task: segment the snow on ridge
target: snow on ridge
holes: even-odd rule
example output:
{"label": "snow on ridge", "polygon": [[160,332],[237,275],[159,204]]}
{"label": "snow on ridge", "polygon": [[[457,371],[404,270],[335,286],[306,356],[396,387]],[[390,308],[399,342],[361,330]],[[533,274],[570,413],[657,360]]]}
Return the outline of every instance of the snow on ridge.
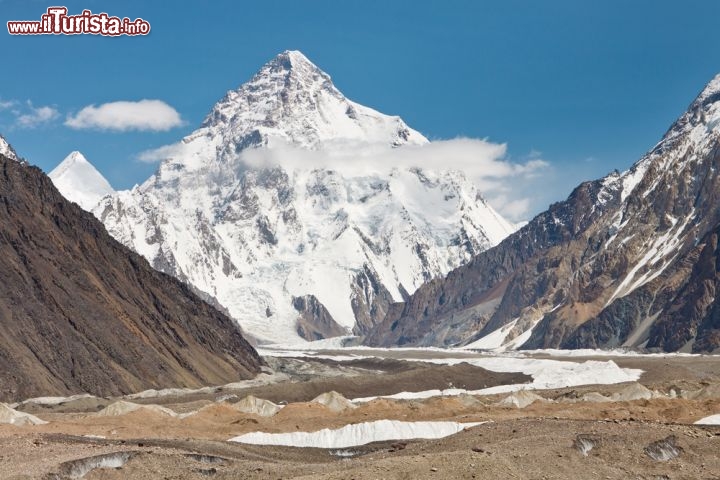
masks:
{"label": "snow on ridge", "polygon": [[232,442],[259,445],[269,445],[327,449],[338,448],[346,448],[381,441],[420,439],[434,439],[443,438],[460,432],[467,428],[475,427],[487,422],[458,423],[454,422],[408,422],[392,420],[379,420],[375,421],[347,425],[337,429],[324,429],[312,432],[300,432],[278,433],[252,432],[228,439]]}
{"label": "snow on ridge", "polygon": [[14,149],[1,134],[0,137],[0,155],[2,155],[13,160],[20,161],[20,159]]}
{"label": "snow on ridge", "polygon": [[695,103],[703,103],[709,98],[716,94],[720,93],[720,72],[709,82],[698,96]]}
{"label": "snow on ridge", "polygon": [[313,149],[322,148],[325,144],[340,140],[352,140],[397,146],[407,144],[423,144],[429,141],[418,132],[409,128],[399,117],[387,115],[349,100],[334,86],[329,75],[320,69],[299,51],[287,51],[280,54],[262,67],[251,79],[236,90],[228,92],[224,98],[214,106],[202,125],[211,136],[222,136],[222,145],[240,145],[242,149],[247,146],[272,145],[280,141]]}

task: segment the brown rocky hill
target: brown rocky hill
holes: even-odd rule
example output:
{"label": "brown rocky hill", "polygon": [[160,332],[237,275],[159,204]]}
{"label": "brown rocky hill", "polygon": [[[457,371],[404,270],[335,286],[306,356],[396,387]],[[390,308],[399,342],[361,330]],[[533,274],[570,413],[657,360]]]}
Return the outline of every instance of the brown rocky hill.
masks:
{"label": "brown rocky hill", "polygon": [[624,174],[614,172],[603,179],[579,185],[566,201],[555,204],[496,247],[478,255],[470,263],[420,288],[406,303],[395,305],[364,341],[369,345],[465,345],[505,326],[508,342],[515,337],[521,348],[641,347],[669,351],[709,352],[720,348],[720,258],[718,243],[720,223],[720,74],[705,89],[653,149]]}
{"label": "brown rocky hill", "polygon": [[262,360],[229,318],[201,300],[180,282],[151,268],[145,260],[110,237],[101,223],[88,213],[66,200],[40,170],[0,155],[0,400],[10,400],[42,395],[61,395],[86,392],[102,396],[124,394],[149,388],[201,386],[226,383],[252,377],[260,371]]}

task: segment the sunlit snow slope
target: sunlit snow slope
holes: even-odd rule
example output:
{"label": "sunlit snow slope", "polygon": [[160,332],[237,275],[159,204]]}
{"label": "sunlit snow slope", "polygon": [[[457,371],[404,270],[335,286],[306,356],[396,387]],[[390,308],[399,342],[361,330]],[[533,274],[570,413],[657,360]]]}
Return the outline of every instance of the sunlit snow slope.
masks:
{"label": "sunlit snow slope", "polygon": [[329,77],[299,52],[287,51],[270,61],[247,83],[229,93],[216,104],[200,128],[177,144],[163,150],[166,159],[143,185],[105,199],[94,211],[114,237],[144,255],[155,267],[188,282],[220,303],[248,332],[262,341],[287,342],[364,332],[382,319],[391,303],[403,300],[427,280],[443,275],[498,242],[514,230],[483,199],[461,172],[402,167],[370,168],[361,159],[397,149],[420,149],[429,142],[397,117],[388,116],[348,100],[335,87]]}
{"label": "sunlit snow slope", "polygon": [[76,203],[85,210],[89,211],[98,204],[102,197],[115,193],[108,182],[80,152],[74,151],[67,156],[59,165],[48,174],[55,186],[65,198]]}

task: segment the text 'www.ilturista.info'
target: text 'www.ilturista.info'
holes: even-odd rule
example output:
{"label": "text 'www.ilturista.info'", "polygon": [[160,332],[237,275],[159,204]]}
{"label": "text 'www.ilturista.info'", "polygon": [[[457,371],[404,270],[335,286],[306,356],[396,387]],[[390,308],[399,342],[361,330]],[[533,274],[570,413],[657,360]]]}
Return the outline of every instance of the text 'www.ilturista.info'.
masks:
{"label": "text 'www.ilturista.info'", "polygon": [[86,34],[110,36],[118,36],[125,35],[132,36],[149,34],[151,28],[150,23],[140,18],[133,20],[111,16],[106,13],[95,14],[86,9],[80,15],[68,15],[67,7],[49,7],[46,13],[42,15],[40,21],[7,21],[8,34],[15,35],[67,35]]}

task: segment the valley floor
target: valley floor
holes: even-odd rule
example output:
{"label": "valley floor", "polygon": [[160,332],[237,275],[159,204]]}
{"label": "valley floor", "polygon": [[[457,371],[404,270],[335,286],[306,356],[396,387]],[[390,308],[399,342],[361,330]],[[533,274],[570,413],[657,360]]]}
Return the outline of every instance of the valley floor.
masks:
{"label": "valley floor", "polygon": [[[128,402],[161,405],[170,412],[148,407],[120,415],[96,414],[116,400],[87,397],[63,400],[36,400],[15,407],[49,422],[32,426],[0,425],[0,477],[4,479],[233,479],[338,478],[349,479],[484,478],[691,479],[720,478],[720,426],[693,425],[700,419],[720,412],[720,356],[551,356],[543,351],[527,355],[487,356],[469,352],[340,350],[319,352],[276,351],[276,357],[267,357],[274,372],[257,381],[198,391],[147,392],[124,400]],[[304,448],[250,445],[227,442],[232,437],[250,432],[288,432],[311,431],[382,419],[421,421],[487,422],[441,439],[388,441],[339,449]],[[286,404],[276,415],[264,417],[239,411],[235,403],[248,394]],[[310,400],[331,389],[348,398],[383,396],[406,392],[404,399],[370,398],[354,402],[354,407],[337,411]],[[561,371],[571,386],[551,387],[558,379],[554,372]],[[443,396],[418,395],[436,388],[445,391]],[[617,376],[613,378],[594,378],[595,374]],[[533,389],[543,382],[552,388]]]}

